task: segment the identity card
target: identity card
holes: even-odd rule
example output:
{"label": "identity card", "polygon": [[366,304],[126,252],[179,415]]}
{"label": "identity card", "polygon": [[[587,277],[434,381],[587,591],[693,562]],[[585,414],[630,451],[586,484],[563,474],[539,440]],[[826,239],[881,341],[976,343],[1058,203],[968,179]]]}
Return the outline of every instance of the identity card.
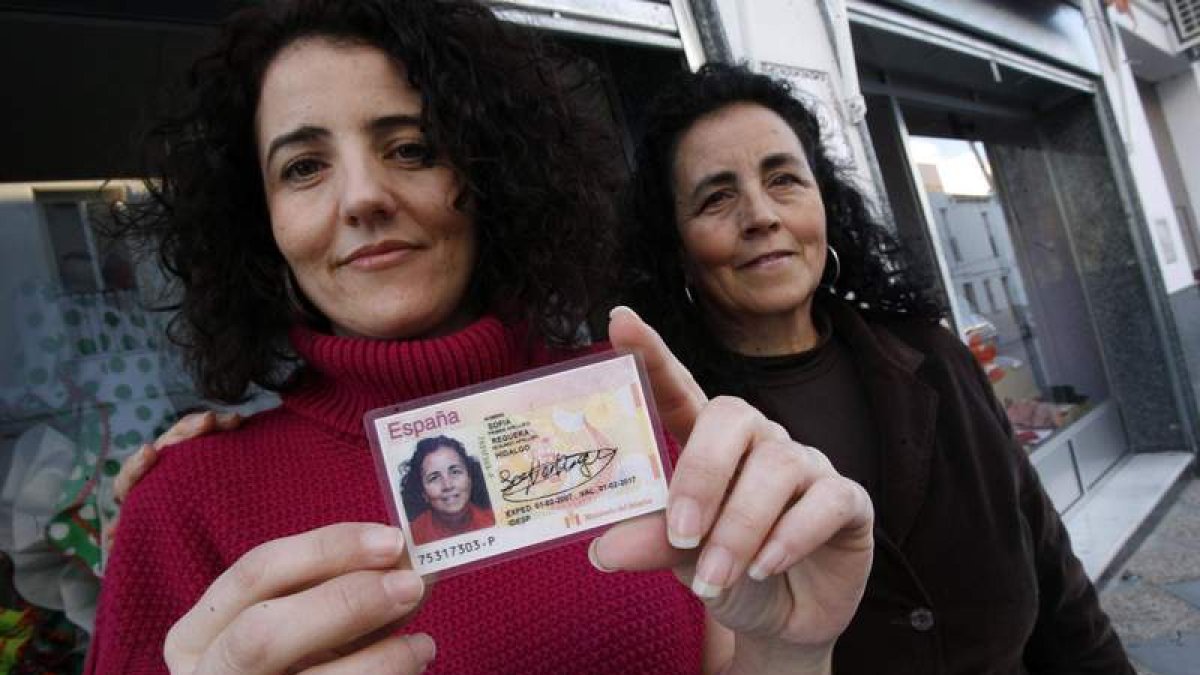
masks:
{"label": "identity card", "polygon": [[364,418],[394,523],[403,530],[412,567],[422,575],[437,573],[441,578],[566,543],[601,527],[665,508],[669,467],[662,435],[640,362],[634,354],[612,352],[579,359],[392,407],[372,410]]}

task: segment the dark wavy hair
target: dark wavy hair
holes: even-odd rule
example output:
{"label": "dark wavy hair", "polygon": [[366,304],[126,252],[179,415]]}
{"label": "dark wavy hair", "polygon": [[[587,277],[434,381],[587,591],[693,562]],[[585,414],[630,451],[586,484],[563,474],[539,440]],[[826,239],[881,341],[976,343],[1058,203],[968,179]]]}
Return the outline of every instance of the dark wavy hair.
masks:
{"label": "dark wavy hair", "polygon": [[[739,65],[713,63],[670,84],[651,101],[633,175],[624,200],[623,227],[624,253],[628,269],[624,287],[626,299],[662,336],[705,386],[718,382],[727,384],[736,359],[718,343],[697,306],[687,299],[680,233],[677,228],[672,175],[677,148],[682,135],[703,117],[731,105],[743,102],[762,106],[779,115],[798,136],[824,201],[828,243],[837,251],[840,265],[836,288],[840,297],[853,299],[863,313],[876,318],[906,317],[941,318],[945,307],[928,272],[917,267],[898,239],[875,219],[847,168],[834,163],[823,146],[818,118],[793,96],[788,85]],[[821,285],[818,295],[831,295],[828,285]]]}
{"label": "dark wavy hair", "polygon": [[421,468],[428,455],[441,448],[446,447],[453,449],[463,461],[471,481],[470,502],[483,509],[490,509],[490,502],[482,469],[478,460],[468,455],[462,443],[451,437],[445,435],[421,439],[417,444],[413,457],[401,466],[401,495],[405,510],[409,518],[414,518],[430,508],[422,484]]}
{"label": "dark wavy hair", "polygon": [[200,390],[209,397],[232,401],[243,399],[250,383],[275,391],[288,387],[299,364],[287,341],[287,330],[299,317],[286,297],[284,260],[273,240],[256,151],[254,121],[263,73],[280,50],[299,39],[318,36],[342,43],[377,47],[401,64],[423,101],[422,126],[435,152],[447,158],[464,187],[455,206],[469,205],[481,250],[466,302],[512,321],[529,321],[532,335],[556,345],[571,344],[609,277],[615,237],[613,197],[619,185],[620,155],[610,123],[578,104],[598,85],[598,69],[539,39],[533,30],[499,21],[489,10],[470,0],[273,0],[231,16],[218,49],[192,66],[184,109],[157,125],[148,137],[148,200],[114,212],[114,233],[148,245],[175,280],[170,308],[179,310],[169,327],[169,337],[183,348]]}

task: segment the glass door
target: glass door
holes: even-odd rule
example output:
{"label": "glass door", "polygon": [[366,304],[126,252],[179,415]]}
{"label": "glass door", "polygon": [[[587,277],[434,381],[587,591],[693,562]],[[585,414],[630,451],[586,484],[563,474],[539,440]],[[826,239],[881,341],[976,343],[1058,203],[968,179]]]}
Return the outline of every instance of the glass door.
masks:
{"label": "glass door", "polygon": [[[937,237],[944,263],[946,291],[954,294],[955,322],[961,336],[987,374],[997,396],[1006,409],[1019,441],[1032,452],[1108,398],[1108,385],[1083,290],[1074,266],[1070,243],[1054,214],[1038,212],[1046,205],[1053,207],[1053,195],[1032,195],[1025,173],[1028,169],[1006,146],[969,138],[914,134],[909,137],[909,152],[929,208],[931,234]],[[993,154],[1014,170],[998,177]]]}

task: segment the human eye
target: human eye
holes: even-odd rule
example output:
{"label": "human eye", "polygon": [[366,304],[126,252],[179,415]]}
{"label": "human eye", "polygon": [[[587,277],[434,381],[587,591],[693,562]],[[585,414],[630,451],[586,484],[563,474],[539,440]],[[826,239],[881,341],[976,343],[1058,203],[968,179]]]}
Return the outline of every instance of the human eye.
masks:
{"label": "human eye", "polygon": [[294,183],[303,182],[311,179],[317,175],[324,166],[322,162],[314,158],[308,157],[303,157],[286,163],[281,172],[281,176],[284,181]]}
{"label": "human eye", "polygon": [[779,172],[769,177],[768,184],[772,187],[785,187],[803,184],[803,180],[795,173],[787,172]]}
{"label": "human eye", "polygon": [[406,165],[417,165],[426,166],[432,163],[432,152],[428,143],[420,139],[399,140],[388,151],[389,156]]}
{"label": "human eye", "polygon": [[731,190],[726,189],[712,192],[703,198],[700,203],[699,212],[703,213],[714,210],[734,197]]}
{"label": "human eye", "polygon": [[428,484],[436,482],[440,479],[440,472],[431,472],[425,476],[424,482]]}

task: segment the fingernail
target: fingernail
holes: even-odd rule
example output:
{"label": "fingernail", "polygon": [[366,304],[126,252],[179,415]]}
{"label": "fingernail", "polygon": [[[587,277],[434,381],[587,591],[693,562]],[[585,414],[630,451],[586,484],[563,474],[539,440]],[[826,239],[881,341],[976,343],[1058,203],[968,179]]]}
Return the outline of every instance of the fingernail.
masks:
{"label": "fingernail", "polygon": [[399,555],[403,547],[403,540],[398,530],[381,527],[368,529],[362,536],[362,543],[367,552],[374,556],[391,558]]}
{"label": "fingernail", "polygon": [[600,560],[598,556],[598,546],[599,538],[592,541],[588,549],[588,558],[594,568],[599,571],[605,573],[613,573],[615,570],[604,565]]}
{"label": "fingernail", "polygon": [[769,542],[760,553],[747,572],[748,576],[756,581],[761,581],[778,572],[787,553],[782,546],[775,542]]}
{"label": "fingernail", "polygon": [[631,315],[636,317],[636,313],[632,309],[627,306],[621,305],[617,305],[611,309],[609,314],[610,320],[615,317],[618,313],[623,313]]}
{"label": "fingernail", "polygon": [[404,636],[410,647],[417,656],[420,659],[427,663],[436,657],[436,644],[430,635],[423,633]]}
{"label": "fingernail", "polygon": [[709,545],[701,555],[692,584],[692,590],[699,598],[714,598],[720,595],[721,591],[728,585],[733,565],[733,558],[729,551],[720,545]]}
{"label": "fingernail", "polygon": [[700,514],[699,509],[695,501],[689,498],[677,498],[670,504],[668,514],[668,539],[672,546],[679,549],[691,549],[698,546],[701,538],[700,533]]}
{"label": "fingernail", "polygon": [[392,600],[398,603],[410,603],[419,598],[423,590],[423,583],[417,574],[409,570],[396,570],[383,575],[382,581],[385,591]]}

